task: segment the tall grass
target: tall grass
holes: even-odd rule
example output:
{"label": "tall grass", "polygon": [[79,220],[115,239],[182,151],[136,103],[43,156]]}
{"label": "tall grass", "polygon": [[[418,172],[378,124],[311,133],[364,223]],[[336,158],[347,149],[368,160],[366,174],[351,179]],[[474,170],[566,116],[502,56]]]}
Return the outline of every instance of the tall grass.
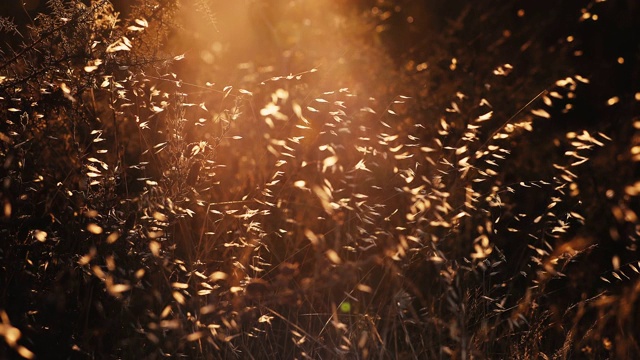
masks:
{"label": "tall grass", "polygon": [[[158,41],[167,35],[175,4],[161,1],[140,3],[122,20],[106,0],[91,3],[51,1],[51,14],[38,17],[24,46],[4,54],[0,71],[1,106],[5,125],[0,133],[4,168],[2,196],[4,207],[0,268],[2,356],[47,357],[54,351],[62,357],[160,358],[176,356],[194,358],[624,358],[639,353],[634,325],[638,264],[614,254],[609,268],[599,263],[598,240],[584,231],[588,212],[580,194],[580,178],[594,153],[605,150],[612,138],[603,133],[574,128],[555,143],[555,154],[522,147],[554,118],[553,114],[590,82],[576,73],[557,80],[518,108],[493,106],[491,98],[456,92],[438,95],[450,103],[435,117],[419,123],[415,96],[395,95],[385,101],[343,87],[325,91],[305,85],[306,79],[323,76],[323,69],[310,68],[297,74],[275,76],[249,89],[184,82],[172,69],[184,57],[162,54]],[[638,227],[631,203],[639,188],[632,183],[624,190],[628,197],[613,208],[620,227]],[[512,65],[486,71],[503,77]]]}

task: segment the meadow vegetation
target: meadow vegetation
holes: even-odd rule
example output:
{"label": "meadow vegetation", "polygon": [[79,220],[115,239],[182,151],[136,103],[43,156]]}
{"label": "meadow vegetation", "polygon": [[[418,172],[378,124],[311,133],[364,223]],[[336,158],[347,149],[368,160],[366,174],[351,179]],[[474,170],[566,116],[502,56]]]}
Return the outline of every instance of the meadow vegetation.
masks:
{"label": "meadow vegetation", "polygon": [[[573,5],[507,1],[493,8],[482,8],[492,1],[423,5],[408,1],[255,1],[248,7],[203,1],[138,0],[119,10],[109,1],[52,0],[25,25],[1,16],[0,73],[0,208],[0,356],[7,358],[97,358],[432,359],[625,359],[640,356],[637,329],[640,261],[637,250],[640,141],[638,43],[632,23],[634,4],[622,1],[583,1]],[[597,40],[601,47],[614,36],[629,36],[627,45],[610,49],[596,47],[588,36],[600,31],[598,20],[612,30]]]}

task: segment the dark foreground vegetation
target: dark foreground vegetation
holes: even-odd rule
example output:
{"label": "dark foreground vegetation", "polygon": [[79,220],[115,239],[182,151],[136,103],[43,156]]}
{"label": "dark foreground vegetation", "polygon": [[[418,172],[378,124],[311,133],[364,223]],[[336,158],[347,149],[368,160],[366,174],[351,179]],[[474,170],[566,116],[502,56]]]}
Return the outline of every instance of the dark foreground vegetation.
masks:
{"label": "dark foreground vegetation", "polygon": [[163,358],[248,359],[629,359],[640,358],[638,220],[640,141],[640,6],[633,0],[527,1],[251,1],[141,0],[130,2],[48,0],[0,4],[0,308],[0,358],[159,359]]}

